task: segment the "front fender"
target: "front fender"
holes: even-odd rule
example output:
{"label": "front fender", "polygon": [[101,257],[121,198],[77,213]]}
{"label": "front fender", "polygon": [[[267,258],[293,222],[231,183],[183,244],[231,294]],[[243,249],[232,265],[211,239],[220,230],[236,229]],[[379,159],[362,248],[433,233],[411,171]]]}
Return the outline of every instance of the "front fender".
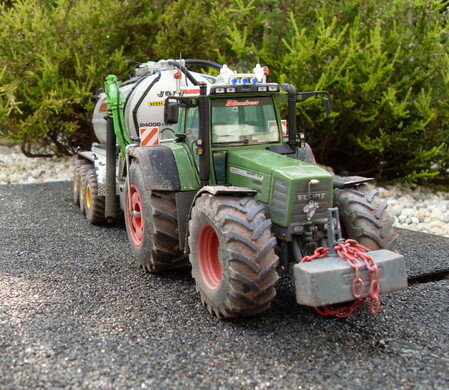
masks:
{"label": "front fender", "polygon": [[[187,255],[190,251],[188,246],[189,226],[188,222],[190,221],[192,209],[195,203],[197,198],[206,193],[213,195],[256,195],[257,191],[250,188],[230,186],[216,185],[209,185],[203,187],[196,193],[191,202],[187,217],[183,218],[183,222],[178,220],[180,236],[180,244],[184,250],[184,253]],[[181,214],[183,212],[179,209],[178,218]],[[188,195],[186,193],[181,193],[178,195],[184,194]]]}

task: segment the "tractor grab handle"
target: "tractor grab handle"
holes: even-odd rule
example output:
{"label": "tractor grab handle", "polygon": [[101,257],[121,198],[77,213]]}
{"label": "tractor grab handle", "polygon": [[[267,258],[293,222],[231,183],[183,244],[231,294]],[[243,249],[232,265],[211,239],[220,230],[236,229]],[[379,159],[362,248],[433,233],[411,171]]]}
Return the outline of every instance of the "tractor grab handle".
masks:
{"label": "tractor grab handle", "polygon": [[[309,262],[298,263],[294,265],[294,277],[297,301],[299,304],[314,307],[352,301],[354,298],[352,290],[352,285],[354,278],[354,269],[343,259],[339,257],[329,256]],[[387,250],[378,250],[367,253],[375,260],[380,271],[379,283],[382,294],[407,288],[407,278],[404,257],[398,253]],[[369,295],[370,285],[368,271],[365,265],[360,267],[360,277],[364,283],[363,293],[359,298],[363,298]]]}

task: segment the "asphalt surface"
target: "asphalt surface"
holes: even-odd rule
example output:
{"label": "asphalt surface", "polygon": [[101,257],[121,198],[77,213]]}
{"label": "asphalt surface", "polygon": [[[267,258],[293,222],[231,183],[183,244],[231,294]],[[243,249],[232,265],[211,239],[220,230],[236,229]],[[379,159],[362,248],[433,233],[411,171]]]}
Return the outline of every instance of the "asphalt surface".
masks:
{"label": "asphalt surface", "polygon": [[[71,204],[70,182],[31,185],[0,185],[0,389],[42,389],[73,388],[86,389],[247,388],[264,389],[361,388],[447,389],[449,385],[449,280],[417,284],[404,291],[384,296],[382,313],[374,317],[365,307],[346,320],[324,318],[296,304],[293,286],[286,276],[282,279],[272,309],[254,318],[219,322],[201,306],[188,271],[151,275],[140,273],[129,247],[124,227],[97,227],[89,225],[76,207]],[[410,276],[415,276],[449,269],[449,238],[401,230],[400,249],[407,257]]]}

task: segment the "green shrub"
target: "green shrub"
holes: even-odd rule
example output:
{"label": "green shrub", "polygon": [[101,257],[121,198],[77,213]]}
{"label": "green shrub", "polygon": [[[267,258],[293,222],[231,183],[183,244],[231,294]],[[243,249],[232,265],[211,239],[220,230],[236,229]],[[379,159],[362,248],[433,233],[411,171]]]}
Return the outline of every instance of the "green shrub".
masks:
{"label": "green shrub", "polygon": [[128,59],[143,60],[164,58],[203,58],[227,63],[238,69],[249,69],[257,62],[270,66],[273,81],[293,83],[300,91],[326,89],[332,93],[334,113],[326,118],[318,101],[308,101],[298,108],[299,125],[305,130],[320,162],[334,167],[337,171],[415,182],[447,180],[449,165],[449,61],[447,21],[447,3],[427,0],[343,0],[336,2],[321,0],[200,0],[196,1],[104,0],[52,0],[39,7],[31,0],[13,2],[13,7],[0,9],[0,124],[23,142],[25,152],[30,150],[31,145],[38,145],[57,153],[71,153],[77,145],[87,147],[92,140],[90,118],[93,102],[90,96],[101,85],[106,74],[113,73],[123,78],[131,69],[124,61]]}
{"label": "green shrub", "polygon": [[22,0],[15,2],[13,9],[1,9],[0,26],[0,70],[0,124],[16,139],[21,141],[24,153],[32,155],[44,153],[67,154],[73,152],[77,146],[88,147],[94,138],[90,120],[93,103],[92,96],[102,84],[106,75],[113,72],[122,76],[128,73],[130,67],[125,61],[128,55],[139,55],[142,51],[142,46],[136,46],[134,40],[140,41],[142,31],[152,27],[153,8],[140,1],[99,0],[95,1],[83,0],[74,1],[60,0],[41,2]]}
{"label": "green shrub", "polygon": [[[228,38],[238,57],[248,59],[255,57],[272,68],[275,80],[292,83],[301,91],[327,89],[332,93],[334,113],[329,119],[324,117],[321,106],[314,102],[307,102],[299,111],[300,126],[305,129],[317,155],[318,161],[351,174],[374,175],[390,179],[399,179],[412,182],[436,179],[444,182],[449,165],[449,58],[447,24],[447,11],[437,3],[426,1],[384,0],[351,0],[332,2],[324,1],[292,2],[282,8],[273,6],[284,2],[253,2],[254,8],[248,12],[243,24],[232,26]],[[266,18],[262,35],[257,25],[251,24],[251,12],[264,5]],[[240,44],[244,27],[250,37],[245,45]]]}

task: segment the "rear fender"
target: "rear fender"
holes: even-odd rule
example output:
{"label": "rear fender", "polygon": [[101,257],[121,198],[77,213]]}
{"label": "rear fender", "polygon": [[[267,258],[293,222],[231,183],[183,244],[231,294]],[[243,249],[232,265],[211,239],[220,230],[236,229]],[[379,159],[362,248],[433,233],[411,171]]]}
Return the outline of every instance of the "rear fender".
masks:
{"label": "rear fender", "polygon": [[333,178],[333,187],[336,188],[352,187],[355,185],[373,181],[374,179],[375,178],[371,178],[359,176],[344,176],[334,175]]}
{"label": "rear fender", "polygon": [[144,186],[147,191],[153,190],[168,191],[180,191],[181,188],[180,183],[178,170],[174,155],[171,149],[166,146],[160,145],[155,146],[132,146],[127,148],[131,160],[136,160],[143,170],[144,175]]}

